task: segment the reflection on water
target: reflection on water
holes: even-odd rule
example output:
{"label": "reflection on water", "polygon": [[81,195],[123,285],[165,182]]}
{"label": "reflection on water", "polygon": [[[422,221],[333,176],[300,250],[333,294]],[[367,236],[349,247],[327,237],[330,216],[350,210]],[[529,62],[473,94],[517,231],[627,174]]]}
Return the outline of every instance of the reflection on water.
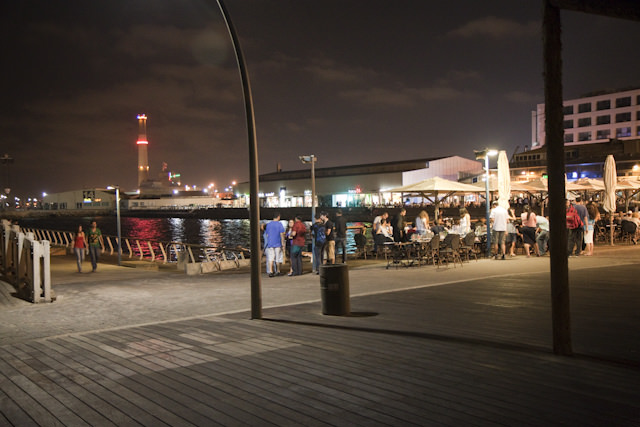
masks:
{"label": "reflection on water", "polygon": [[[188,218],[146,218],[124,217],[121,220],[122,237],[135,238],[164,242],[179,242],[218,247],[235,248],[239,246],[245,248],[250,248],[250,223],[248,219],[237,219],[219,220]],[[64,231],[76,231],[79,224],[87,228],[91,220],[95,220],[104,235],[117,236],[117,226],[115,217],[80,218],[68,217],[31,218],[21,220],[20,224],[25,227]],[[347,247],[349,253],[355,250],[352,230],[347,231]],[[348,223],[348,225],[355,225],[360,223]]]}
{"label": "reflection on water", "polygon": [[[163,241],[168,231],[167,222],[161,219],[124,218],[123,218],[121,222],[123,229],[123,236],[130,237],[134,237],[147,240]],[[126,226],[126,234],[124,231]]]}

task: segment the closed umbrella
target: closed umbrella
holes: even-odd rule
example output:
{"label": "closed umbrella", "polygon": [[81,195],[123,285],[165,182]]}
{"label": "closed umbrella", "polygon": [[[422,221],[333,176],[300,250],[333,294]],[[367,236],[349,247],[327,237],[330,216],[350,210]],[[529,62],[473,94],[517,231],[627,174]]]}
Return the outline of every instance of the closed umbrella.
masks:
{"label": "closed umbrella", "polygon": [[498,155],[498,160],[497,164],[498,168],[498,201],[499,205],[506,209],[509,209],[509,202],[511,190],[511,181],[510,177],[509,164],[506,152],[507,151],[501,150]]}
{"label": "closed umbrella", "polygon": [[604,192],[604,210],[610,214],[610,244],[613,245],[613,237],[614,233],[613,222],[613,215],[616,211],[616,191],[617,179],[616,164],[613,155],[608,155],[605,161],[604,168],[604,174],[603,178],[605,191]]}

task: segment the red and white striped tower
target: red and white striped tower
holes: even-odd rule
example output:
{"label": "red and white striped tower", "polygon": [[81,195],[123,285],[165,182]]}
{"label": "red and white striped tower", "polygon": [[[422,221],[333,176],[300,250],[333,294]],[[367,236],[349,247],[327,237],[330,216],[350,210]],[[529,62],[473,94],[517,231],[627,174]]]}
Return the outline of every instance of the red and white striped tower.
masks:
{"label": "red and white striped tower", "polygon": [[137,142],[138,150],[138,186],[140,186],[144,181],[148,180],[149,174],[148,154],[147,151],[148,144],[146,132],[146,124],[147,116],[144,114],[140,114],[137,116],[139,128],[139,134]]}

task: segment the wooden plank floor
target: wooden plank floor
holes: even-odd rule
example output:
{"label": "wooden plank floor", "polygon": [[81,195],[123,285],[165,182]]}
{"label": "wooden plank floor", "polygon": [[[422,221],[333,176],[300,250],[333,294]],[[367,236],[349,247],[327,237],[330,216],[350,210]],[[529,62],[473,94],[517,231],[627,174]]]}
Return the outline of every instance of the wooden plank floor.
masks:
{"label": "wooden plank floor", "polygon": [[[269,426],[412,426],[558,426],[640,426],[640,303],[639,264],[618,265],[614,268],[577,270],[571,274],[573,358],[552,355],[548,273],[536,273],[472,279],[439,286],[353,297],[351,316],[322,316],[317,302],[264,309],[264,320],[248,320],[249,313],[192,316],[187,318],[69,333],[64,329],[50,336],[9,340],[0,346],[0,425],[19,426]],[[407,270],[385,271],[385,279],[413,274]],[[35,308],[32,313],[46,323],[48,310]],[[8,329],[1,334],[7,338],[13,331]]]}

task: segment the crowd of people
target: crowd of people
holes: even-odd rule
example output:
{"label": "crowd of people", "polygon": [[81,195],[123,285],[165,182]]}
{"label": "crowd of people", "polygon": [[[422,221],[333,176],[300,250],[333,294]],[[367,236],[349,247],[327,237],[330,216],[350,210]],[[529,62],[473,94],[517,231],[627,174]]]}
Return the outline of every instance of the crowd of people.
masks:
{"label": "crowd of people", "polygon": [[266,270],[269,277],[273,277],[283,275],[280,268],[284,261],[285,256],[289,257],[291,266],[287,276],[297,276],[303,274],[302,261],[303,254],[309,234],[313,241],[312,248],[312,273],[319,274],[320,266],[324,264],[335,264],[337,253],[341,255],[342,264],[347,262],[346,238],[347,232],[347,225],[340,209],[336,213],[335,221],[331,221],[327,212],[321,212],[316,217],[314,222],[308,230],[300,216],[296,216],[294,220],[290,220],[286,229],[280,221],[280,214],[276,213],[272,221],[266,224],[263,235],[264,247],[264,254],[266,258]]}
{"label": "crowd of people", "polygon": [[[267,263],[267,272],[270,277],[281,275],[280,267],[286,256],[292,261],[289,276],[302,275],[302,255],[307,245],[307,239],[312,238],[312,272],[319,275],[320,265],[336,263],[336,255],[340,255],[342,264],[347,262],[347,225],[342,211],[338,209],[333,222],[326,211],[319,212],[309,229],[298,216],[284,227],[278,214],[266,226],[264,232],[264,253]],[[437,218],[431,221],[426,210],[421,210],[413,222],[406,220],[407,209],[402,206],[392,218],[386,210],[373,218],[372,232],[375,253],[386,243],[403,242],[428,238],[436,234],[451,233],[463,236],[474,232],[477,242],[485,243],[487,230],[486,219],[472,220],[466,207],[459,208],[459,215],[455,218]],[[491,255],[497,259],[517,256],[517,249],[522,248],[526,257],[546,255],[549,251],[549,221],[547,217],[534,213],[535,209],[526,203],[521,207],[521,216],[516,216],[514,208],[504,208],[495,201],[489,214],[491,234]],[[608,219],[602,218],[597,204],[590,200],[587,204],[579,197],[572,201],[566,201],[568,239],[567,256],[592,256],[594,252],[594,241],[596,233]],[[620,224],[626,221],[635,224],[631,240],[636,245],[640,224],[640,212],[627,212],[615,221]]]}

